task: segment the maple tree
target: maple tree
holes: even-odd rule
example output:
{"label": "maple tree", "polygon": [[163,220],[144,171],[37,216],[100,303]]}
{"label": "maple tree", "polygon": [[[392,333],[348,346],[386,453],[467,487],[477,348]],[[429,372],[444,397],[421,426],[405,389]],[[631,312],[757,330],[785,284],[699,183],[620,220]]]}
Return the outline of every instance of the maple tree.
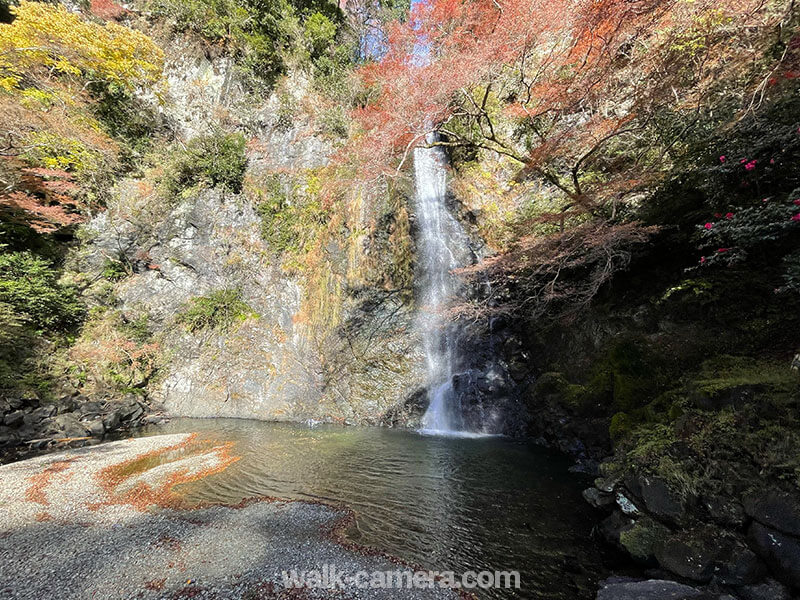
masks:
{"label": "maple tree", "polygon": [[[673,165],[693,131],[727,122],[759,108],[774,87],[793,79],[799,63],[798,44],[790,25],[795,15],[787,2],[727,1],[623,1],[431,0],[416,7],[409,21],[389,27],[386,55],[359,70],[367,99],[354,115],[362,130],[346,149],[364,180],[398,176],[408,165],[412,148],[429,143],[469,151],[474,156],[492,156],[513,166],[515,183],[537,180],[543,184],[550,207],[539,210],[526,224],[551,223],[562,237],[572,227],[630,227],[625,218]],[[526,239],[523,226],[516,243],[523,247],[545,248],[535,239]],[[610,239],[627,240],[630,236],[620,229],[617,235],[589,236],[606,244]],[[553,245],[553,266],[566,245]],[[587,252],[589,238],[572,249],[577,253]],[[514,255],[523,263],[532,253],[522,252]],[[536,261],[526,265],[537,273],[540,267]]]}

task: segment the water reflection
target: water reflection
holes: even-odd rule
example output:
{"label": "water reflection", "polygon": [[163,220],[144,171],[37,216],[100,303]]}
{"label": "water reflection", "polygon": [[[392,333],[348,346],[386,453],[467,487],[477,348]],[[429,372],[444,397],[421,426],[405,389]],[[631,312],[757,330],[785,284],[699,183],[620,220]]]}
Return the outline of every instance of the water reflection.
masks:
{"label": "water reflection", "polygon": [[589,535],[593,519],[579,492],[588,483],[567,471],[569,464],[565,458],[524,442],[497,437],[447,438],[424,436],[413,432],[375,428],[308,427],[240,420],[207,420],[181,419],[143,431],[143,435],[192,431],[237,443],[234,452],[243,458],[221,473],[181,488],[191,500],[235,503],[247,497],[265,495],[343,503],[356,511],[356,525],[349,535],[357,542],[375,546],[424,567],[437,570],[520,570],[523,589],[516,593],[497,591],[483,596],[503,598],[590,598],[590,588],[601,572],[597,551]]}

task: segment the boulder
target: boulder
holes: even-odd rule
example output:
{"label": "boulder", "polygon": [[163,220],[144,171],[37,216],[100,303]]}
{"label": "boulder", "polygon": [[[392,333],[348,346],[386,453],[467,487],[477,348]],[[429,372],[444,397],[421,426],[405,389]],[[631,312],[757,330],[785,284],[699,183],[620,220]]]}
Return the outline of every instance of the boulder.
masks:
{"label": "boulder", "polygon": [[4,426],[0,426],[0,447],[5,446],[10,446],[15,445],[18,441],[17,435],[14,430],[8,427]]}
{"label": "boulder", "polygon": [[794,588],[800,588],[800,539],[785,534],[776,530],[767,527],[758,522],[753,522],[749,528],[748,535],[751,545],[759,556],[766,562],[772,573],[779,580]]}
{"label": "boulder", "polygon": [[635,520],[627,516],[619,510],[615,510],[612,514],[601,522],[597,528],[597,533],[607,542],[612,545],[624,550],[620,540],[621,533],[635,526]]}
{"label": "boulder", "polygon": [[624,578],[612,578],[601,583],[601,587],[596,595],[597,600],[686,600],[703,596],[703,592],[695,588],[672,581],[655,579],[640,581]]}
{"label": "boulder", "polygon": [[114,410],[104,416],[102,420],[103,425],[106,431],[111,431],[116,429],[119,427],[121,420],[120,413],[118,410]]}
{"label": "boulder", "polygon": [[103,410],[103,406],[101,402],[92,401],[81,404],[78,411],[82,419],[88,417],[90,418],[101,414]]}
{"label": "boulder", "polygon": [[77,396],[79,397],[71,396],[65,396],[60,398],[58,402],[58,413],[65,413],[72,412],[78,409],[81,403],[86,400],[85,397]]}
{"label": "boulder", "polygon": [[657,517],[677,524],[682,520],[685,514],[685,505],[683,500],[662,478],[653,476],[644,476],[640,478],[639,485],[641,496],[648,512]]}
{"label": "boulder", "polygon": [[717,554],[713,577],[717,582],[725,585],[740,586],[757,582],[766,574],[766,567],[754,552],[742,543],[735,539],[720,540],[720,546]]}
{"label": "boulder", "polygon": [[23,425],[25,418],[25,413],[21,410],[15,410],[7,414],[6,414],[3,420],[4,425],[8,427],[19,427]]}
{"label": "boulder", "polygon": [[791,600],[791,596],[789,591],[785,586],[774,580],[768,579],[764,582],[758,584],[743,586],[737,589],[737,594],[741,600]]}
{"label": "boulder", "polygon": [[53,404],[45,404],[34,410],[31,414],[39,421],[47,418],[52,417],[58,412],[57,406]]}
{"label": "boulder", "polygon": [[39,410],[37,409],[24,415],[24,426],[28,427],[32,427],[36,425],[41,422],[42,418],[40,414],[35,411]]}
{"label": "boulder", "polygon": [[102,419],[99,417],[95,419],[83,424],[87,427],[90,434],[95,437],[101,437],[105,432],[105,428]]}
{"label": "boulder", "polygon": [[702,497],[701,504],[707,512],[712,521],[720,525],[737,529],[743,525],[745,520],[745,513],[742,504],[730,498],[723,496],[711,495]]}
{"label": "boulder", "polygon": [[705,583],[710,581],[714,572],[719,540],[710,532],[706,530],[685,531],[671,536],[655,548],[655,556],[660,566],[674,574],[689,580]]}
{"label": "boulder", "polygon": [[775,489],[765,492],[757,492],[746,495],[743,502],[745,513],[758,522],[771,528],[790,535],[800,537],[800,496]]}
{"label": "boulder", "polygon": [[601,491],[595,487],[591,487],[586,489],[582,492],[583,498],[592,506],[599,509],[609,509],[615,505],[615,498],[613,494]]}
{"label": "boulder", "polygon": [[655,548],[664,542],[670,535],[670,530],[659,522],[647,516],[642,516],[636,520],[633,526],[620,532],[620,545],[636,560],[643,563],[653,563],[655,554]]}
{"label": "boulder", "polygon": [[79,421],[78,416],[74,413],[67,413],[56,416],[53,420],[54,423],[58,428],[64,437],[83,437],[87,436],[88,432],[85,426]]}

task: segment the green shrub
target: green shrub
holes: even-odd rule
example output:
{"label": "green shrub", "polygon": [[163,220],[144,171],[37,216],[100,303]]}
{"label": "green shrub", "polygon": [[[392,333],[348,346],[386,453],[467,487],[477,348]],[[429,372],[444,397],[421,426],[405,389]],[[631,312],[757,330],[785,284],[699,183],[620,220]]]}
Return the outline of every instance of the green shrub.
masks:
{"label": "green shrub", "polygon": [[89,148],[80,140],[64,137],[56,133],[44,131],[36,131],[27,135],[24,141],[26,149],[22,156],[30,164],[51,169],[60,169],[77,173],[91,172],[98,169],[102,160],[102,156]]}
{"label": "green shrub", "polygon": [[178,31],[192,31],[213,42],[221,42],[234,57],[244,78],[251,87],[271,86],[279,75],[285,72],[287,59],[293,49],[307,47],[311,56],[324,50],[326,45],[334,38],[341,13],[335,5],[325,0],[149,0],[146,7],[156,15],[171,19]]}
{"label": "green shrub", "polygon": [[315,239],[316,232],[325,225],[330,217],[330,209],[323,206],[313,188],[315,184],[314,176],[310,176],[304,183],[284,180],[274,174],[266,180],[258,191],[257,211],[262,219],[262,237],[269,245],[275,254],[297,255],[308,249],[308,245]]}
{"label": "green shrub", "polygon": [[106,259],[101,272],[102,277],[110,281],[115,282],[125,278],[129,273],[128,269],[124,263],[120,260]]}
{"label": "green shrub", "polygon": [[336,25],[326,16],[320,12],[316,12],[306,19],[304,27],[304,38],[308,49],[312,58],[319,57],[333,44],[337,31]]}
{"label": "green shrub", "polygon": [[236,323],[244,320],[253,313],[252,308],[242,300],[241,290],[235,289],[222,289],[205,296],[193,298],[190,302],[178,316],[177,321],[185,326],[189,331],[194,332],[206,329],[225,331],[229,329]]}
{"label": "green shrub", "polygon": [[11,306],[20,320],[38,329],[52,329],[67,328],[80,322],[84,314],[84,308],[75,289],[58,283],[56,271],[51,263],[28,252],[9,252],[0,255],[0,303]]}
{"label": "green shrub", "polygon": [[167,166],[162,183],[168,195],[173,196],[191,187],[199,185],[211,187],[221,187],[234,193],[241,191],[247,164],[245,152],[245,138],[240,134],[224,134],[218,132],[192,139],[184,148],[174,153],[171,163]]}
{"label": "green shrub", "polygon": [[616,442],[630,435],[633,425],[631,417],[627,414],[623,412],[614,413],[609,426],[609,435],[612,440]]}

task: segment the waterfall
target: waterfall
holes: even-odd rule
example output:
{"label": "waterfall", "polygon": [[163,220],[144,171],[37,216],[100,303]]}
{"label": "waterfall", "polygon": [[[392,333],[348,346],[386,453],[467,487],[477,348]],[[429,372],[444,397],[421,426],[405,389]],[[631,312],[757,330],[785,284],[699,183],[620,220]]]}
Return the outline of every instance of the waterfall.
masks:
{"label": "waterfall", "polygon": [[[430,432],[458,432],[465,429],[458,395],[454,392],[453,377],[459,366],[457,331],[443,312],[459,290],[459,283],[452,273],[453,269],[463,266],[469,261],[468,239],[460,224],[446,208],[446,157],[439,147],[422,147],[414,150],[415,196],[418,230],[419,281],[422,303],[418,321],[422,336],[427,368],[429,406],[422,420],[423,430]],[[436,139],[431,137],[429,143]]]}

